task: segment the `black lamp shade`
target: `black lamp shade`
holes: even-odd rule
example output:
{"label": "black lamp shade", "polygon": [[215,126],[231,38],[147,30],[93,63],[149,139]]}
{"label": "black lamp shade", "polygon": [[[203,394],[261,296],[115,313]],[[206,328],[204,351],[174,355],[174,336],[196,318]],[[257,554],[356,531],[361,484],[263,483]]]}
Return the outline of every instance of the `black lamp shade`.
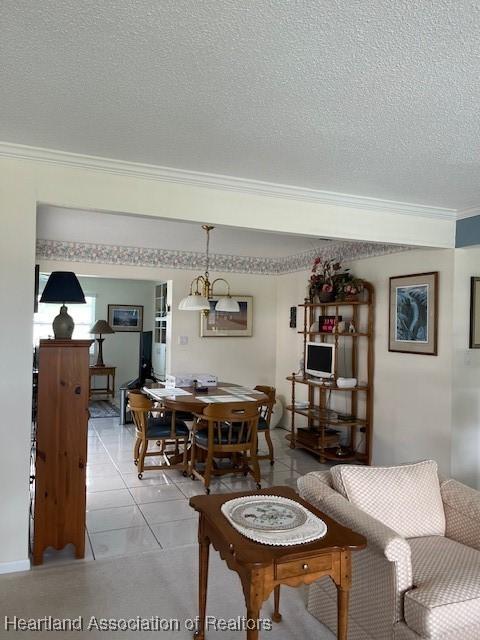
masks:
{"label": "black lamp shade", "polygon": [[83,291],[75,273],[71,272],[56,271],[51,273],[43,291],[40,302],[47,303],[86,303]]}

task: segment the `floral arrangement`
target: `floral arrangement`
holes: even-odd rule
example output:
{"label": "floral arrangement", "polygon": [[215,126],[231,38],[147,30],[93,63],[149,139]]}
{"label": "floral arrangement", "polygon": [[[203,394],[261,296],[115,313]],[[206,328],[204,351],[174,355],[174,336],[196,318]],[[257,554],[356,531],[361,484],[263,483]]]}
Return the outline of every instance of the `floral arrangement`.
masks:
{"label": "floral arrangement", "polygon": [[356,298],[364,290],[364,280],[354,277],[350,272],[348,268],[343,268],[340,261],[335,259],[329,259],[323,260],[318,255],[313,262],[312,271],[309,281],[309,297],[312,302],[314,297],[318,297],[321,302],[328,302],[338,299],[349,299]]}
{"label": "floral arrangement", "polygon": [[350,298],[356,298],[364,289],[364,282],[361,278],[356,278],[348,274],[350,277],[342,286],[341,291],[347,299]]}
{"label": "floral arrangement", "polygon": [[317,256],[314,261],[309,283],[310,294],[310,298],[316,295],[323,301],[333,300],[335,296],[336,280],[338,275],[342,269],[341,263],[333,259],[323,260]]}

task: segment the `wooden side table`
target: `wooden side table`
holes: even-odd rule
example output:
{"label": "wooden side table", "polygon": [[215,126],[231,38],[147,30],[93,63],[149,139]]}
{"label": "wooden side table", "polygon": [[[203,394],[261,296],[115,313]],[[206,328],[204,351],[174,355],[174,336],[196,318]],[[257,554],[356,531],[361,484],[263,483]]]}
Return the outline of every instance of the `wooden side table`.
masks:
{"label": "wooden side table", "polygon": [[[274,612],[272,618],[274,622],[281,622],[279,607],[281,584],[295,587],[312,582],[328,575],[336,584],[338,595],[338,640],[347,640],[348,614],[348,599],[351,582],[351,550],[366,548],[366,541],[364,537],[337,523],[300,498],[292,488],[282,486],[254,492],[196,496],[190,499],[190,504],[200,515],[198,534],[199,552],[199,627],[194,636],[197,640],[205,640],[205,628],[209,549],[211,543],[230,569],[238,573],[242,584],[247,610],[247,621],[258,621],[262,604],[274,590]],[[230,524],[221,511],[222,504],[233,498],[258,494],[282,496],[293,500],[304,506],[324,521],[328,527],[327,534],[319,540],[301,545],[276,547],[257,543],[243,536]],[[251,623],[247,625],[246,640],[258,640],[259,626]]]}
{"label": "wooden side table", "polygon": [[[91,399],[95,395],[106,395],[115,398],[115,375],[116,367],[112,366],[98,366],[94,365],[89,367],[89,387],[90,391],[89,394]],[[98,388],[93,388],[93,376],[103,376],[107,378],[106,387]]]}

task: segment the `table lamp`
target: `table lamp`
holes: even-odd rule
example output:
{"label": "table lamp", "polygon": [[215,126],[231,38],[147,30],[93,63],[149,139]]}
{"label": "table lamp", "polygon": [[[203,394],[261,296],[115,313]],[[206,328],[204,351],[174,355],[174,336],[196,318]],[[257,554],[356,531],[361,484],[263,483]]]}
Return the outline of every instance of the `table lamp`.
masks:
{"label": "table lamp", "polygon": [[46,303],[62,303],[59,314],[55,318],[52,325],[55,339],[71,339],[74,328],[74,321],[68,313],[65,303],[86,303],[85,297],[80,284],[74,272],[55,271],[50,274],[39,302]]}
{"label": "table lamp", "polygon": [[112,334],[115,332],[106,320],[98,320],[90,330],[89,333],[100,335],[96,339],[98,343],[98,350],[97,361],[95,366],[100,367],[104,367],[103,356],[103,344],[104,338],[102,338],[102,334]]}

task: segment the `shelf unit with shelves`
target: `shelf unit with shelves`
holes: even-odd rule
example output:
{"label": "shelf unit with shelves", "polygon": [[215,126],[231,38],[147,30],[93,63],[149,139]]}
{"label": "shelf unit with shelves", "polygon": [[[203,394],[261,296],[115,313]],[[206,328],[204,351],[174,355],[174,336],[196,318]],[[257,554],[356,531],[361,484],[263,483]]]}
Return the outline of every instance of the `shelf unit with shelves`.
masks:
{"label": "shelf unit with shelves", "polygon": [[[313,303],[306,301],[299,306],[304,310],[303,330],[297,332],[303,336],[303,351],[305,356],[308,341],[331,342],[335,344],[335,371],[337,376],[342,365],[350,375],[360,381],[355,388],[340,388],[334,383],[324,382],[306,376],[304,368],[300,375],[294,373],[286,378],[291,382],[291,402],[286,408],[291,413],[290,447],[305,449],[318,456],[320,462],[331,461],[355,461],[370,465],[373,417],[374,317],[374,289],[370,283],[366,283],[361,299],[336,301],[325,303]],[[333,332],[310,330],[312,325],[330,312],[336,318]],[[306,385],[308,400],[305,407],[296,403],[297,385]],[[338,332],[339,320],[347,320],[355,326],[354,332]],[[298,426],[298,417],[307,424]],[[338,432],[336,441],[332,431]]]}

